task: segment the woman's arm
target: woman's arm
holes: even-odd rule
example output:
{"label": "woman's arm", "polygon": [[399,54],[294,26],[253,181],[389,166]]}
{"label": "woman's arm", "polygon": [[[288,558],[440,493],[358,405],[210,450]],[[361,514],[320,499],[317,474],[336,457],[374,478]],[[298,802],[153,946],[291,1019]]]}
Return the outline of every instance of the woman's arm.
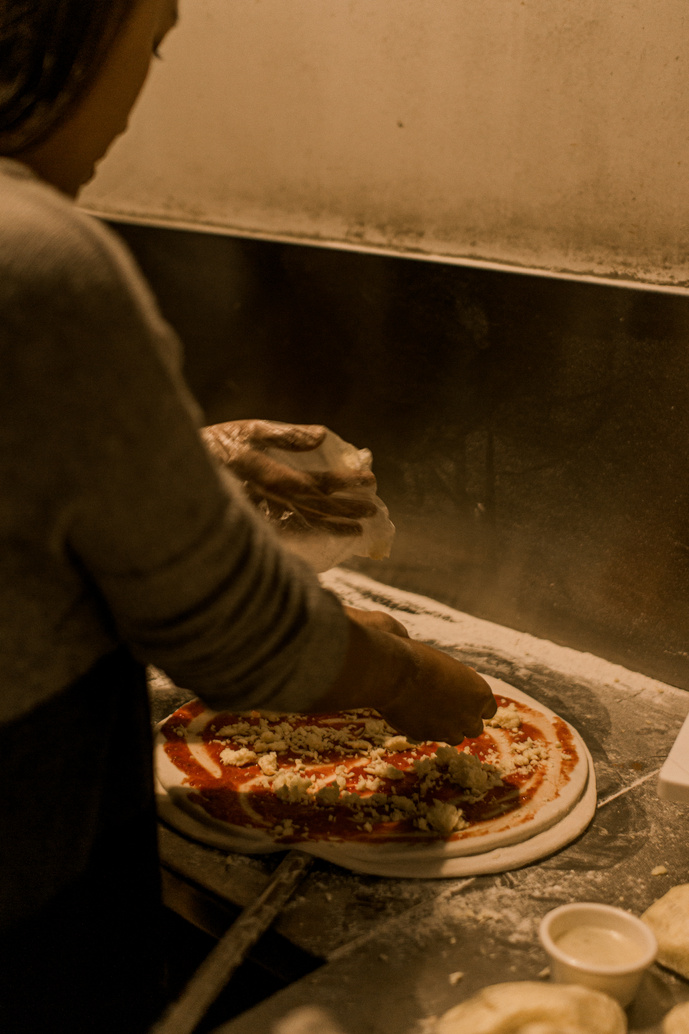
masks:
{"label": "woman's arm", "polygon": [[305,565],[282,550],[270,528],[257,517],[232,476],[221,477],[199,438],[199,411],[183,380],[175,355],[179,345],[160,315],[132,260],[109,233],[85,218],[44,211],[40,221],[43,235],[54,222],[53,270],[44,295],[34,277],[35,263],[27,261],[27,297],[20,309],[30,323],[35,312],[35,334],[23,327],[23,341],[32,340],[25,377],[38,378],[31,397],[30,430],[40,444],[31,460],[43,468],[34,472],[46,489],[46,504],[55,509],[50,549],[64,553],[65,565],[84,586],[73,607],[91,606],[142,661],[158,665],[179,685],[199,694],[211,707],[311,710],[323,706],[374,706],[411,735],[436,735],[449,740],[480,728],[481,715],[492,705],[484,682],[447,656],[393,634],[353,622]]}

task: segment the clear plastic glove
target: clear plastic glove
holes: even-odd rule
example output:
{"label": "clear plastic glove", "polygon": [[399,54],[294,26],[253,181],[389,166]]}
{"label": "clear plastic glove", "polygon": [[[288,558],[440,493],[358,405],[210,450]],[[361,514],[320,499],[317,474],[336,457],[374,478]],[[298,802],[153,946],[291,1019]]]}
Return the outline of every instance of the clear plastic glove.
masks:
{"label": "clear plastic glove", "polygon": [[204,443],[213,456],[243,482],[247,496],[272,522],[280,524],[280,531],[325,531],[328,535],[349,537],[362,535],[361,520],[376,515],[376,506],[370,500],[356,496],[347,496],[347,492],[364,487],[375,489],[375,476],[369,471],[335,473],[331,471],[308,471],[295,469],[266,454],[267,449],[278,449],[296,453],[313,451],[321,445],[327,434],[326,428],[319,425],[292,425],[256,419],[225,422],[208,426],[201,433]]}

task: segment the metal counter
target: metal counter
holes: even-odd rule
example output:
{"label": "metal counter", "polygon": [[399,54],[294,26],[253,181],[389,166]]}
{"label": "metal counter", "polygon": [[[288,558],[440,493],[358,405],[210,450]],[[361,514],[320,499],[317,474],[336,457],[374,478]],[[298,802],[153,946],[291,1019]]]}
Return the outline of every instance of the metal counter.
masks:
{"label": "metal counter", "polygon": [[[657,798],[656,776],[689,709],[687,693],[605,661],[461,614],[433,601],[384,586],[355,573],[338,570],[322,578],[350,605],[389,610],[407,625],[412,635],[456,654],[461,660],[526,692],[576,726],[594,757],[599,804],[592,824],[577,841],[545,860],[505,874],[445,880],[400,880],[359,875],[318,860],[274,926],[270,948],[294,983],[216,1031],[222,1034],[297,1034],[298,1009],[307,1006],[322,1010],[318,1021],[322,1034],[421,1034],[432,1029],[432,1019],[488,984],[509,980],[547,980],[547,961],[537,939],[538,922],[548,910],[571,900],[592,900],[620,906],[638,914],[676,884],[689,882],[689,809]],[[237,910],[256,898],[282,855],[255,857],[230,855],[193,843],[167,828],[160,829],[167,902],[199,925],[219,935]],[[676,1003],[689,999],[689,983],[655,964],[628,1012],[631,1034],[660,1034],[663,1015]],[[186,697],[177,690],[152,684],[154,717],[163,717]]]}

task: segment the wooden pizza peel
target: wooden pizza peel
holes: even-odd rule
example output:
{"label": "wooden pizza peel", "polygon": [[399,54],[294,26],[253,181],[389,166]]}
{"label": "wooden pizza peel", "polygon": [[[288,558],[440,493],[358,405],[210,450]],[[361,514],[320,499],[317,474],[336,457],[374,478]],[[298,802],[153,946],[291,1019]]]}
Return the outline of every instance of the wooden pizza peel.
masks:
{"label": "wooden pizza peel", "polygon": [[151,1030],[150,1034],[191,1034],[252,948],[277,917],[294,891],[313,863],[313,856],[298,850],[290,850],[275,871],[262,892],[254,902],[244,908],[240,915],[211,951],[192,977],[180,996],[167,1010]]}

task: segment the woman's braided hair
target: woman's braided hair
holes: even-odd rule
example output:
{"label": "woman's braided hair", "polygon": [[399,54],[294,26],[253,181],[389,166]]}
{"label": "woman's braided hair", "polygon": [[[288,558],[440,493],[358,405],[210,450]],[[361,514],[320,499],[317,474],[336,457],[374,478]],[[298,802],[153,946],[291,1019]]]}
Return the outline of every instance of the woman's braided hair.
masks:
{"label": "woman's braided hair", "polygon": [[123,22],[135,6],[137,0],[0,0],[0,154],[11,154],[36,143],[58,123],[95,76],[109,47]]}

